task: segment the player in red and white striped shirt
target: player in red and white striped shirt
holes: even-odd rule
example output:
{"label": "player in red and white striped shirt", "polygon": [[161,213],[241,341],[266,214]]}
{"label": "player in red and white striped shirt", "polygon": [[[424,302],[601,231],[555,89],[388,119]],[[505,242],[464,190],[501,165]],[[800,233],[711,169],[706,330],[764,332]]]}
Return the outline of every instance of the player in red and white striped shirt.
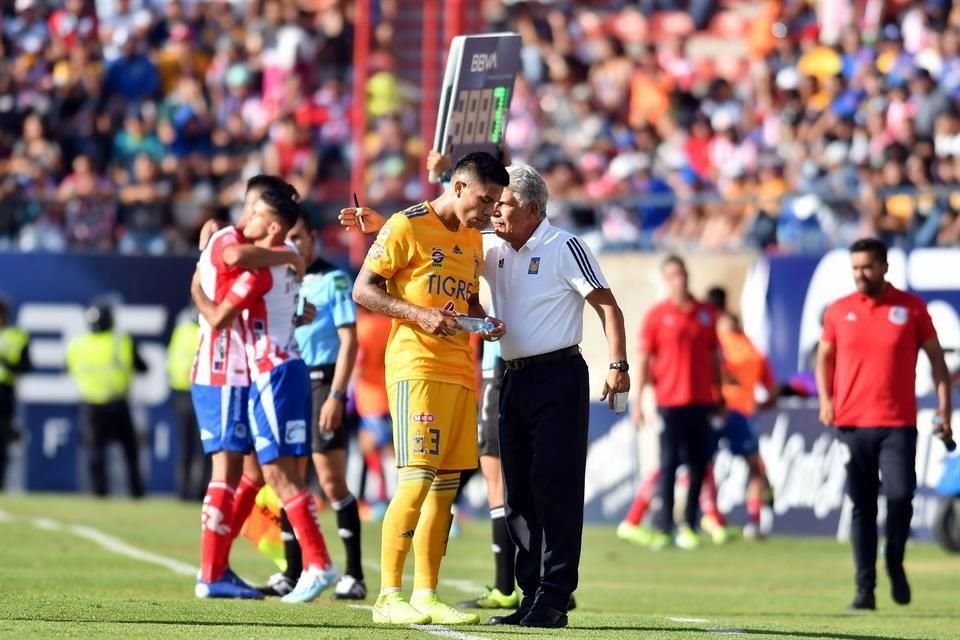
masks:
{"label": "player in red and white striped shirt", "polygon": [[[218,304],[194,289],[194,298],[201,312],[214,328],[229,326],[243,313],[242,326],[247,338],[248,366],[251,372],[249,410],[256,453],[266,479],[279,496],[302,549],[304,570],[294,590],[282,598],[286,602],[306,602],[312,600],[335,581],[337,574],[316,521],[314,500],[306,487],[302,458],[310,455],[310,436],[311,396],[308,370],[300,358],[293,332],[298,300],[299,278],[285,267],[243,271],[235,280],[222,302]],[[290,253],[292,249],[283,245],[286,234],[299,218],[299,209],[295,200],[268,189],[257,201],[243,231],[245,237],[263,248],[270,248],[278,253]]]}
{"label": "player in red and white striped shirt", "polygon": [[[244,468],[243,455],[252,450],[247,408],[250,379],[246,353],[246,333],[238,319],[221,328],[214,328],[201,316],[201,338],[192,373],[192,394],[205,453],[212,455],[212,474],[202,510],[201,571],[195,591],[198,597],[258,597],[259,593],[241,581],[228,568],[229,548],[253,505],[256,494],[264,482],[257,468],[241,480]],[[203,250],[197,268],[197,284],[207,296],[218,302],[225,298],[232,284],[244,268],[288,264],[302,270],[302,260],[292,254],[283,255],[254,245],[244,237],[241,229],[251,214],[252,205],[265,189],[286,189],[295,196],[295,191],[281,179],[268,176],[257,176],[248,181],[243,215],[237,225],[215,232]]]}

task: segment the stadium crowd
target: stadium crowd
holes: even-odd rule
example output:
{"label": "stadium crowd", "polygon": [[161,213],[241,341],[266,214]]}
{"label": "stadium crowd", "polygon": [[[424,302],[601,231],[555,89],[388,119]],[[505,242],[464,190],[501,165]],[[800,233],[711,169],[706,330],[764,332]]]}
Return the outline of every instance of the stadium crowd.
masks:
{"label": "stadium crowd", "polygon": [[[899,246],[954,246],[960,241],[960,194],[953,191],[960,165],[960,11],[947,0],[865,0],[853,3],[797,0],[607,1],[599,2],[483,2],[487,29],[519,31],[525,43],[506,136],[513,155],[542,169],[553,197],[550,217],[600,249],[640,248],[730,250],[753,247],[794,252],[818,252],[872,232]],[[208,217],[233,215],[243,179],[260,172],[282,175],[298,188],[318,219],[329,221],[345,201],[349,162],[353,3],[344,0],[231,2],[18,0],[4,15],[0,48],[0,247],[40,250],[113,250],[148,253],[192,251],[199,228]],[[417,176],[424,145],[414,115],[418,92],[397,68],[400,0],[374,1],[376,19],[367,96],[365,203],[383,210],[423,197]],[[339,232],[332,226],[325,234],[334,246]]]}

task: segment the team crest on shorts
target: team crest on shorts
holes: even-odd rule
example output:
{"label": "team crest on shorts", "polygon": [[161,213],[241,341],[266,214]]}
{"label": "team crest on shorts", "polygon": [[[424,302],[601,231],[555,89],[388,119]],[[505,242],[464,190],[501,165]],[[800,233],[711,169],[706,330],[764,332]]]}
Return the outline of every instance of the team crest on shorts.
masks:
{"label": "team crest on shorts", "polygon": [[889,310],[888,318],[891,323],[897,325],[902,325],[906,323],[908,318],[908,313],[905,307],[901,306],[894,306]]}

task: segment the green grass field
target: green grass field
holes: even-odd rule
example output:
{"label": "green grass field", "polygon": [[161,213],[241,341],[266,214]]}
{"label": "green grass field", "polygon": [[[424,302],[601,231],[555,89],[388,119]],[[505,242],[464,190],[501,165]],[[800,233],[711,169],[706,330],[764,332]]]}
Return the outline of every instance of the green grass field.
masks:
{"label": "green grass field", "polygon": [[[655,554],[616,540],[610,527],[591,527],[586,530],[577,610],[570,615],[571,627],[563,631],[540,632],[489,626],[449,628],[373,628],[369,611],[336,603],[325,597],[311,605],[293,606],[275,602],[197,601],[193,596],[193,579],[188,573],[198,560],[199,506],[166,501],[96,501],[85,497],[17,496],[0,497],[0,638],[227,638],[308,639],[351,638],[505,640],[512,638],[658,638],[678,640],[729,637],[785,639],[957,639],[960,635],[960,559],[929,545],[914,545],[909,549],[907,569],[912,581],[915,601],[910,607],[898,607],[890,600],[886,580],[880,578],[877,613],[851,614],[843,609],[852,596],[851,559],[848,547],[829,540],[774,539],[763,543],[736,542],[723,547],[707,547],[691,553],[672,550]],[[459,538],[451,541],[441,579],[441,595],[451,601],[463,599],[491,579],[488,522],[468,522]],[[239,540],[233,555],[233,568],[253,582],[269,576],[273,566],[244,540]],[[378,561],[379,526],[366,526],[364,544],[368,563]],[[121,555],[104,547],[121,543],[150,554],[165,566]],[[333,519],[323,515],[324,530],[334,536]],[[376,590],[378,574],[370,569],[367,585]],[[338,539],[331,540],[336,559],[343,555]]]}

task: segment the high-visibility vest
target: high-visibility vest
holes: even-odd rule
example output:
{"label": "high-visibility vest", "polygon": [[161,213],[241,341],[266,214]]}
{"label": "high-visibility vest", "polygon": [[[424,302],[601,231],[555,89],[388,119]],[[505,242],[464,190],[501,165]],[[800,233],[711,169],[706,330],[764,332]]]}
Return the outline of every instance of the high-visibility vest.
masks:
{"label": "high-visibility vest", "polygon": [[84,402],[97,405],[125,398],[129,390],[134,374],[134,343],[128,335],[115,333],[111,331],[103,331],[86,334],[75,339],[69,345],[67,353],[67,369],[79,389]]}
{"label": "high-visibility vest", "polygon": [[189,391],[191,383],[191,374],[200,341],[200,329],[197,323],[190,322],[177,325],[172,334],[167,353],[167,371],[169,384],[172,389],[178,391]]}
{"label": "high-visibility vest", "polygon": [[9,366],[15,367],[21,362],[24,351],[29,341],[29,334],[21,329],[9,326],[0,328],[0,384],[12,386],[16,383],[17,374]]}

